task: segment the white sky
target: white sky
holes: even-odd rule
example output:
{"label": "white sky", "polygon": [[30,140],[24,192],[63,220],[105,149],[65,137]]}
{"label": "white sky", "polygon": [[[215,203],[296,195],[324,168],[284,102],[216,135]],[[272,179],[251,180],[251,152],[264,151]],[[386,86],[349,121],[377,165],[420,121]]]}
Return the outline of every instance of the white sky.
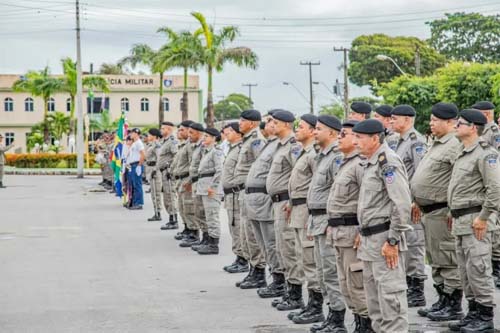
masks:
{"label": "white sky", "polygon": [[[332,52],[333,47],[350,46],[350,41],[360,34],[383,33],[391,35],[411,35],[426,39],[430,32],[425,22],[443,16],[445,12],[463,11],[490,14],[500,13],[500,1],[482,0],[475,1],[455,0],[381,0],[377,1],[359,0],[266,0],[243,1],[239,0],[174,0],[170,1],[152,0],[82,0],[82,53],[84,70],[88,70],[90,62],[96,70],[102,62],[114,62],[127,55],[133,43],[146,43],[156,48],[165,42],[161,35],[155,33],[158,27],[166,25],[178,30],[198,28],[197,22],[188,15],[193,10],[206,14],[209,22],[216,25],[238,25],[242,36],[232,45],[252,47],[259,56],[259,67],[256,71],[227,66],[223,73],[216,74],[214,80],[214,96],[216,101],[222,96],[235,92],[247,93],[247,88],[242,87],[242,83],[257,83],[258,87],[253,89],[252,96],[257,108],[263,111],[277,107],[289,109],[297,114],[308,112],[308,102],[291,86],[283,86],[282,81],[292,82],[308,99],[309,93],[308,68],[298,64],[306,60],[320,61],[322,65],[313,67],[313,79],[331,86],[337,77],[342,82],[342,74],[338,68],[341,64],[343,54]],[[67,0],[0,0],[0,73],[21,74],[30,69],[40,69],[48,64],[54,73],[61,73],[60,59],[68,55],[76,59],[74,23],[74,2]],[[333,97],[322,84],[315,87],[315,106],[331,103]],[[369,92],[367,88],[351,87],[352,95],[365,95]],[[202,89],[206,92],[206,75],[200,71]],[[181,74],[179,70],[171,74]]]}

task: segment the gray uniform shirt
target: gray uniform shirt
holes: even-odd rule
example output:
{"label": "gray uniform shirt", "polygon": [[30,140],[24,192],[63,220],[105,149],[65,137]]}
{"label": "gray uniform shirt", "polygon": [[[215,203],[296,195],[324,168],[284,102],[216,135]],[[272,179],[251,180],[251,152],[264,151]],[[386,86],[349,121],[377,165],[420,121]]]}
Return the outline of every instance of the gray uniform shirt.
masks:
{"label": "gray uniform shirt", "polygon": [[13,147],[13,144],[7,146],[3,145],[0,145],[0,165],[4,165],[6,160],[5,155],[6,152]]}
{"label": "gray uniform shirt", "polygon": [[399,134],[394,132],[390,130],[389,129],[386,135],[385,140],[385,141],[392,150],[396,151],[399,141],[400,137]]}
{"label": "gray uniform shirt", "polygon": [[411,188],[412,194],[416,203],[421,206],[430,205],[436,203],[445,203],[447,200],[447,192],[450,180],[454,162],[462,148],[461,144],[457,138],[455,132],[451,132],[440,138],[436,138],[420,163],[411,181]]}
{"label": "gray uniform shirt", "polygon": [[[222,169],[224,161],[224,154],[222,150],[219,146],[214,145],[214,146],[208,148],[204,148],[198,171],[199,179],[196,186],[196,194],[201,195],[206,195],[208,194],[207,190],[210,188],[214,190],[216,194],[221,195],[223,194],[222,185]],[[207,177],[201,177],[202,175],[207,174],[213,174],[214,175]]]}
{"label": "gray uniform shirt", "polygon": [[170,168],[169,172],[172,172],[171,165],[173,161],[175,155],[178,151],[178,146],[177,148],[178,143],[174,136],[172,135],[163,139],[160,143],[161,147],[159,152],[158,167],[162,172]]}
{"label": "gray uniform shirt", "polygon": [[192,183],[193,183],[197,182],[192,179],[196,177],[199,175],[198,171],[202,156],[203,152],[202,140],[200,139],[197,143],[193,143],[193,148],[190,166],[189,171],[190,179]]}
{"label": "gray uniform shirt", "polygon": [[238,185],[241,184],[245,184],[249,171],[254,161],[256,160],[266,141],[260,132],[258,127],[244,135],[238,158],[235,170],[235,179]]}
{"label": "gray uniform shirt", "polygon": [[491,122],[487,124],[486,124],[485,128],[481,137],[484,141],[488,143],[493,147],[498,150],[500,150],[500,131],[499,127],[496,123],[492,122]]}
{"label": "gray uniform shirt", "polygon": [[427,150],[425,138],[413,128],[401,135],[398,146],[395,151],[401,158],[407,171],[408,179],[411,180],[421,160],[424,156]]}
{"label": "gray uniform shirt", "polygon": [[288,185],[293,166],[301,150],[300,146],[295,139],[293,133],[283,139],[278,141],[277,149],[274,155],[270,169],[267,176],[266,185],[267,191],[271,196],[278,193],[288,192]]}
{"label": "gray uniform shirt", "polygon": [[260,187],[258,188],[266,187],[266,183],[273,159],[277,149],[279,141],[276,137],[268,140],[255,161],[251,166],[246,181],[246,187]]}
{"label": "gray uniform shirt", "polygon": [[289,194],[291,199],[306,198],[313,174],[314,168],[316,163],[315,158],[317,153],[315,149],[313,144],[308,145],[301,150],[298,158],[292,170],[291,175],[289,181],[288,188]]}
{"label": "gray uniform shirt", "polygon": [[[462,146],[462,150],[459,154],[454,165],[448,190],[448,204],[451,209],[459,209],[477,206],[483,206],[479,216],[482,220],[488,220],[488,232],[496,229],[496,222],[500,200],[500,175],[499,170],[498,151],[485,142],[479,140],[470,147],[466,148]],[[453,227],[453,233],[456,235],[465,235],[473,233],[472,224],[474,215],[469,214],[454,220]]]}
{"label": "gray uniform shirt", "polygon": [[[178,151],[175,157],[173,162],[174,166],[173,173],[176,177],[184,175],[189,175],[189,170],[191,162],[192,154],[192,144],[188,140],[181,142],[178,146]],[[185,191],[183,186],[179,186],[179,193],[185,192]],[[185,178],[179,181],[179,185],[189,179]]]}
{"label": "gray uniform shirt", "polygon": [[229,148],[227,154],[223,167],[222,179],[223,189],[230,188],[234,187],[239,185],[236,175],[236,167],[242,143],[241,141],[233,144],[229,144]]}

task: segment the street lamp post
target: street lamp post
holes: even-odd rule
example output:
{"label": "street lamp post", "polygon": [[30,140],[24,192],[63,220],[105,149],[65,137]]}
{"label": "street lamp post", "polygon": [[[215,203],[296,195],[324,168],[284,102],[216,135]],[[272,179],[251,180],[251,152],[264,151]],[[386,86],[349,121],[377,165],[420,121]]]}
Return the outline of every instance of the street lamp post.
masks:
{"label": "street lamp post", "polygon": [[382,54],[380,54],[376,56],[376,59],[382,61],[387,61],[387,60],[391,61],[400,72],[405,76],[407,76],[407,75],[400,67],[393,58],[390,57]]}

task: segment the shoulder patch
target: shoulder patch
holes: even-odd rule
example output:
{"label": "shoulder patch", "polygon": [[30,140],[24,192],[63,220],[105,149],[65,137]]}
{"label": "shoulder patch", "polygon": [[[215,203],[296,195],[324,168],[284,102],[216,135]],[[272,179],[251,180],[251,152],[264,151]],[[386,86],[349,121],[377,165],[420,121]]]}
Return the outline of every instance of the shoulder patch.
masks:
{"label": "shoulder patch", "polygon": [[288,141],[292,144],[298,143],[297,142],[297,141],[295,137],[290,137],[292,138]]}
{"label": "shoulder patch", "polygon": [[492,169],[496,169],[498,164],[498,154],[490,154],[485,157],[485,161],[487,162],[488,167]]}
{"label": "shoulder patch", "polygon": [[496,142],[497,144],[500,143],[500,134],[496,134],[494,137],[495,144]]}
{"label": "shoulder patch", "polygon": [[479,143],[482,148],[488,148],[490,146],[487,142],[483,141],[480,141]]}
{"label": "shoulder patch", "polygon": [[340,166],[342,162],[343,158],[342,156],[339,156],[335,158],[334,161],[337,166]]}
{"label": "shoulder patch", "polygon": [[416,144],[415,144],[414,148],[417,155],[417,156],[422,157],[426,152],[426,146],[422,143],[418,143]]}
{"label": "shoulder patch", "polygon": [[392,184],[394,181],[396,176],[395,171],[395,167],[387,165],[385,165],[382,170],[382,172],[384,179],[387,184]]}
{"label": "shoulder patch", "polygon": [[258,132],[256,131],[255,130],[252,134],[252,137],[257,137],[258,136]]}
{"label": "shoulder patch", "polygon": [[387,160],[385,152],[382,152],[378,157],[378,161],[381,167],[384,168],[384,167],[387,163]]}
{"label": "shoulder patch", "polygon": [[498,126],[494,125],[496,126],[493,126],[491,127],[493,132],[497,133],[498,131],[499,133],[499,129]]}
{"label": "shoulder patch", "polygon": [[293,158],[298,159],[300,156],[303,150],[301,146],[299,145],[292,145],[290,151],[291,154]]}
{"label": "shoulder patch", "polygon": [[416,136],[415,132],[411,132],[410,134],[410,138],[413,140],[417,140],[417,134]]}
{"label": "shoulder patch", "polygon": [[317,154],[318,153],[319,153],[321,149],[319,144],[315,143],[313,147]]}

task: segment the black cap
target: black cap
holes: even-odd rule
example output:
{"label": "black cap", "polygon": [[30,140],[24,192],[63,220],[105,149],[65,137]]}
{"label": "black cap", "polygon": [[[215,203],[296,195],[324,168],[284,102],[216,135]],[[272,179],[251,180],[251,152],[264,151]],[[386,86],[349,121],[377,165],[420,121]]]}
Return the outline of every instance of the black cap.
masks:
{"label": "black cap", "polygon": [[291,123],[295,121],[295,116],[290,111],[282,110],[278,110],[273,113],[272,117],[277,120],[289,123]]}
{"label": "black cap", "polygon": [[416,112],[414,108],[412,106],[403,104],[404,105],[399,105],[395,107],[394,108],[391,113],[391,115],[405,116],[414,117],[416,116]]}
{"label": "black cap", "polygon": [[353,127],[360,122],[356,120],[347,120],[342,123],[342,127],[352,128]]}
{"label": "black cap", "polygon": [[487,124],[487,118],[479,111],[475,109],[465,109],[460,112],[459,116],[464,119],[473,124],[482,126],[483,125]]}
{"label": "black cap", "polygon": [[269,110],[267,113],[267,115],[272,117],[276,111],[281,111],[278,109],[271,109],[273,110]]}
{"label": "black cap", "polygon": [[375,119],[368,119],[360,122],[353,127],[353,132],[359,133],[362,134],[374,134],[383,133],[385,130],[383,124],[379,121]]}
{"label": "black cap", "polygon": [[495,105],[492,103],[488,101],[482,101],[478,102],[473,105],[472,106],[473,109],[486,111],[487,110],[493,110],[495,109]]}
{"label": "black cap", "polygon": [[189,128],[193,122],[194,121],[188,120],[184,120],[186,121],[182,121],[179,125],[179,127],[182,126],[188,128]]}
{"label": "black cap", "polygon": [[220,133],[217,129],[209,127],[204,130],[205,132],[206,133],[214,137],[219,137],[220,135]]}
{"label": "black cap", "polygon": [[431,113],[437,118],[446,120],[449,119],[453,119],[457,117],[459,111],[456,105],[452,103],[447,103],[439,102],[432,106]]}
{"label": "black cap", "polygon": [[261,120],[259,127],[261,130],[264,130],[266,125],[266,122],[262,121]]}
{"label": "black cap", "polygon": [[256,110],[245,110],[240,114],[240,118],[242,118],[251,121],[261,121],[262,118],[260,112]]}
{"label": "black cap", "polygon": [[340,131],[342,127],[341,121],[336,117],[335,116],[327,115],[319,115],[317,121],[335,130]]}
{"label": "black cap", "polygon": [[128,136],[127,134],[126,141],[128,141],[132,140],[132,139],[129,134]]}
{"label": "black cap", "polygon": [[134,128],[129,132],[139,134],[140,136],[141,132],[139,128],[138,128]]}
{"label": "black cap", "polygon": [[235,122],[232,122],[228,124],[227,123],[226,128],[230,128],[234,130],[236,132],[241,134],[239,127],[239,123]]}
{"label": "black cap", "polygon": [[158,138],[161,137],[161,133],[160,130],[159,130],[155,128],[150,128],[148,132],[149,134]]}
{"label": "black cap", "polygon": [[317,122],[318,117],[312,114],[303,114],[300,119],[304,121],[310,125],[310,126],[315,127]]}
{"label": "black cap", "polygon": [[357,113],[364,114],[369,114],[372,110],[372,108],[370,104],[365,102],[353,102],[351,105],[351,110]]}
{"label": "black cap", "polygon": [[375,109],[375,112],[383,117],[391,117],[391,113],[393,109],[394,108],[390,105],[381,105]]}
{"label": "black cap", "polygon": [[190,126],[190,128],[198,131],[203,132],[204,130],[204,128],[202,124],[195,122],[193,122]]}
{"label": "black cap", "polygon": [[172,126],[173,126],[175,125],[171,122],[169,121],[165,121],[161,123],[161,125]]}

